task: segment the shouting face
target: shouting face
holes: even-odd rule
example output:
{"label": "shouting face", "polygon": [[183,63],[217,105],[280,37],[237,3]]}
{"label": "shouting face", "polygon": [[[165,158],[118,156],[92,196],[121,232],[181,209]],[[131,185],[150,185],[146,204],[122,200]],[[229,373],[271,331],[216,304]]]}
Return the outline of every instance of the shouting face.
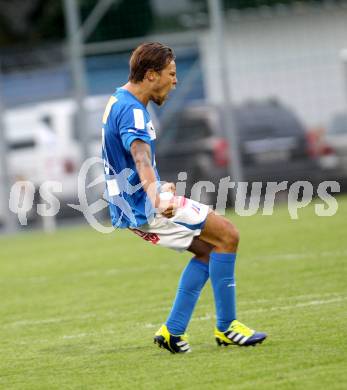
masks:
{"label": "shouting face", "polygon": [[154,79],[152,84],[151,99],[154,102],[158,105],[162,105],[167,98],[170,91],[175,88],[177,83],[176,72],[176,66],[175,61],[171,61],[163,70],[155,75]]}

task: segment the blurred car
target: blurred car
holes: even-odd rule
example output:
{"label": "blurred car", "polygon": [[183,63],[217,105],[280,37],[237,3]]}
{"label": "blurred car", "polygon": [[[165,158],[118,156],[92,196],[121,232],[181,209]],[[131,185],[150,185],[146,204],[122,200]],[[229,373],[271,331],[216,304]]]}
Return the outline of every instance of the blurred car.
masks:
{"label": "blurred car", "polygon": [[[8,166],[11,185],[18,181],[30,181],[36,189],[35,202],[39,202],[38,189],[42,183],[48,181],[57,181],[62,183],[62,192],[53,194],[60,200],[61,209],[60,216],[75,212],[67,204],[78,202],[78,176],[82,161],[81,139],[76,130],[76,107],[72,99],[67,99],[34,104],[24,107],[6,110],[4,117],[5,133],[8,149]],[[88,97],[85,101],[88,145],[88,152],[89,156],[101,157],[101,119],[108,96],[99,96],[97,97]],[[104,175],[102,163],[94,168],[92,177]],[[0,205],[0,223],[4,215],[4,200]],[[102,194],[104,185],[100,185],[94,189]],[[35,204],[30,217],[35,218]],[[0,175],[2,170],[0,165]]]}
{"label": "blurred car", "polygon": [[[35,110],[30,110],[23,108],[6,111],[8,112],[4,115],[5,135],[7,142],[8,156],[7,154],[8,172],[11,187],[17,181],[25,182],[30,181],[36,190],[42,179],[43,171],[45,166],[41,157],[41,153],[43,150],[43,145],[49,138],[50,133],[48,128],[44,123],[39,120],[39,116]],[[5,214],[5,209],[9,204],[9,200],[2,199],[0,206],[0,223],[2,222]],[[22,196],[22,202],[28,209],[32,206],[29,203],[28,197]],[[21,199],[18,187],[11,192],[17,199]],[[32,219],[35,214],[33,208],[28,214],[28,219]],[[0,174],[3,174],[3,167],[0,165]]]}
{"label": "blurred car", "polygon": [[[238,130],[241,156],[245,181],[284,181],[309,180],[314,183],[318,182],[323,173],[316,157],[310,153],[310,145],[303,125],[293,111],[276,101],[269,100],[248,102],[233,108],[233,118]],[[188,171],[186,196],[190,196],[190,189],[194,183],[200,180],[207,180],[213,182],[217,188],[220,179],[229,175],[228,169],[229,149],[225,134],[226,130],[222,124],[222,116],[218,107],[209,105],[199,105],[189,107],[178,113],[170,125],[163,129],[162,134],[158,137],[156,151],[156,159],[161,179],[177,182],[177,173],[181,171]],[[203,192],[201,201],[211,204],[215,202],[217,193]]]}

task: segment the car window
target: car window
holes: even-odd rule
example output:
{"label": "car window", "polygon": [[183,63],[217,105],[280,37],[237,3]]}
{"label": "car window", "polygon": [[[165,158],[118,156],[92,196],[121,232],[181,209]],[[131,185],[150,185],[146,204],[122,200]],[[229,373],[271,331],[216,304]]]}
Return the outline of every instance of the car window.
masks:
{"label": "car window", "polygon": [[8,146],[10,150],[16,150],[32,148],[35,146],[35,142],[34,139],[28,139],[26,140],[21,140],[9,142],[9,144]]}
{"label": "car window", "polygon": [[211,135],[211,131],[207,121],[205,118],[183,118],[183,120],[178,123],[178,127],[176,135],[177,141],[193,141],[210,136]]}
{"label": "car window", "polygon": [[172,143],[189,142],[194,141],[211,136],[211,130],[208,122],[206,118],[181,117],[171,123],[172,124],[163,130],[158,142],[163,143]]}
{"label": "car window", "polygon": [[281,109],[270,109],[272,110],[264,109],[248,109],[246,108],[236,113],[235,116],[236,121],[239,130],[240,138],[246,140],[255,140],[302,135],[305,132],[303,127],[296,117],[289,112]]}

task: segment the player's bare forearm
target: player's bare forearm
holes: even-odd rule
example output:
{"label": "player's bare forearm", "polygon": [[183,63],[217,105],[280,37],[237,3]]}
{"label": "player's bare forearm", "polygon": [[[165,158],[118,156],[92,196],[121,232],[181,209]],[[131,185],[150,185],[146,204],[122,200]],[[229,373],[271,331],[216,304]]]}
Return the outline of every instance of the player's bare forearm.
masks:
{"label": "player's bare forearm", "polygon": [[[137,171],[144,189],[148,195],[154,207],[158,209],[161,214],[168,218],[173,217],[175,210],[175,206],[171,200],[161,200],[157,192],[157,179],[153,168],[151,162],[151,151],[149,145],[144,142],[140,140],[135,140],[131,145],[131,153],[135,163]],[[166,191],[175,192],[175,187],[173,183],[166,183]]]}
{"label": "player's bare forearm", "polygon": [[150,146],[146,143],[140,140],[135,140],[131,145],[131,154],[135,163],[137,171],[144,189],[147,193],[152,203],[156,207],[157,205],[157,179],[153,168],[151,162],[151,153]]}

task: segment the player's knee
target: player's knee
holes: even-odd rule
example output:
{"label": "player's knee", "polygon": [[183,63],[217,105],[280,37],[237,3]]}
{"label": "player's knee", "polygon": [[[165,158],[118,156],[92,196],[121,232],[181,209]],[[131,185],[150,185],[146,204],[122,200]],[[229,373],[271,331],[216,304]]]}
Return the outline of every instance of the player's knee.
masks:
{"label": "player's knee", "polygon": [[203,241],[198,238],[194,238],[194,239],[191,245],[188,249],[189,251],[194,253],[196,258],[201,261],[208,264],[209,260],[210,254],[213,249],[213,245],[209,244],[208,243]]}
{"label": "player's knee", "polygon": [[223,235],[222,244],[223,248],[222,249],[226,252],[235,252],[237,249],[239,243],[240,237],[240,235],[238,230],[235,225],[231,224],[233,223],[228,222],[226,225],[225,229],[225,233]]}
{"label": "player's knee", "polygon": [[211,250],[212,249],[199,248],[199,249],[194,251],[195,257],[197,259],[205,263],[207,263],[209,262],[209,258]]}

